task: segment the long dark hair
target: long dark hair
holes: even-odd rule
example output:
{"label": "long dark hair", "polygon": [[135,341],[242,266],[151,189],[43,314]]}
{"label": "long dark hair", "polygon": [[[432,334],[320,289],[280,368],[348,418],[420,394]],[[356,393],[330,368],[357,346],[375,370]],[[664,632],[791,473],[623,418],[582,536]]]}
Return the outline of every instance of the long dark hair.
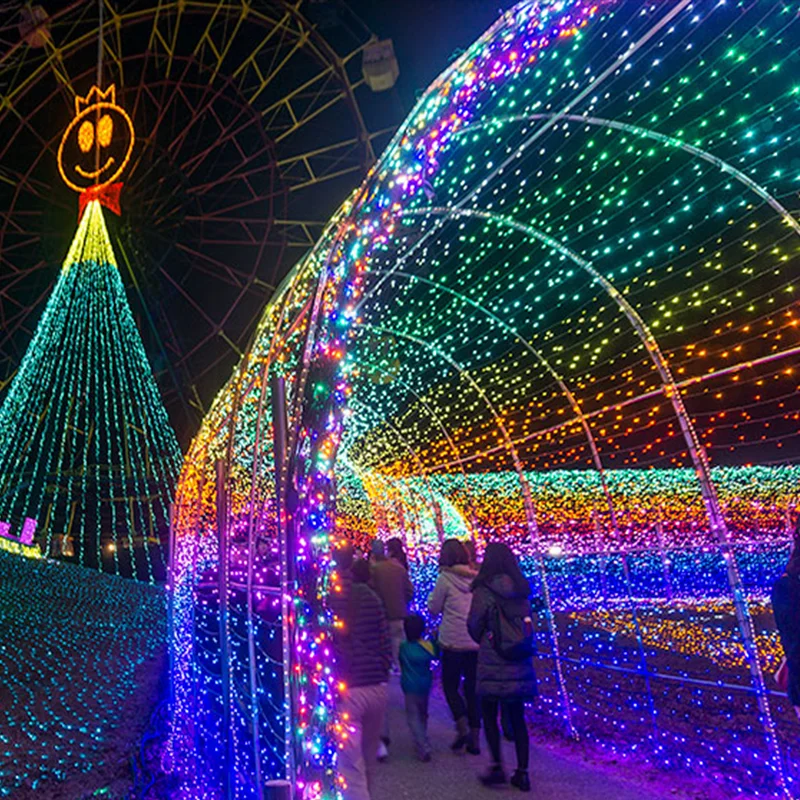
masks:
{"label": "long dark hair", "polygon": [[386,546],[389,557],[393,558],[402,564],[402,566],[408,571],[408,562],[401,539],[398,537],[393,537],[387,541]]}
{"label": "long dark hair", "polygon": [[440,553],[439,560],[439,567],[442,568],[452,567],[456,565],[468,565],[470,560],[468,553],[463,543],[459,540],[455,538],[449,538],[443,542]]}
{"label": "long dark hair", "polygon": [[517,558],[507,545],[497,542],[493,542],[487,545],[482,563],[477,576],[473,584],[473,589],[482,585],[487,587],[496,576],[505,575],[512,579],[517,594],[523,594],[527,597],[530,593],[530,587],[520,568]]}

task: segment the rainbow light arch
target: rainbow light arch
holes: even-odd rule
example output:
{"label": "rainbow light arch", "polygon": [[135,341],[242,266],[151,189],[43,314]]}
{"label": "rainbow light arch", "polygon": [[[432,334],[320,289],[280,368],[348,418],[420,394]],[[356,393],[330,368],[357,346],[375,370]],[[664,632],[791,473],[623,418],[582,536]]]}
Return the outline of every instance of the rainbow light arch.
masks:
{"label": "rainbow light arch", "polygon": [[[785,557],[790,521],[797,501],[800,403],[793,360],[800,351],[795,284],[800,226],[794,209],[800,178],[800,92],[791,77],[800,31],[794,4],[625,0],[593,2],[520,2],[431,84],[374,168],[269,302],[250,349],[213,405],[185,460],[174,515],[172,648],[174,697],[172,755],[176,770],[192,776],[191,796],[258,796],[257,780],[289,772],[309,798],[341,796],[335,751],[347,728],[336,712],[338,685],[325,595],[334,580],[327,558],[332,541],[401,534],[411,551],[422,603],[443,536],[501,537],[515,546],[545,601],[541,643],[542,709],[563,728],[671,767],[696,769],[747,788],[755,796],[782,796],[797,784],[793,747],[798,722],[767,680],[780,652],[764,598]],[[289,457],[275,469],[273,403],[277,377],[285,382]],[[714,727],[726,741],[703,741],[702,726]],[[727,708],[735,708],[740,727],[728,725]]]}

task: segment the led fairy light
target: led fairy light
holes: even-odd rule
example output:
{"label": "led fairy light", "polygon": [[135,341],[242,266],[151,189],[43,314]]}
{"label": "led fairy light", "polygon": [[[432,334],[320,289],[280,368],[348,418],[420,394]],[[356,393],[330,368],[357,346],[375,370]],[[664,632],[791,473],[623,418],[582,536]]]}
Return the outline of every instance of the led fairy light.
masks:
{"label": "led fairy light", "polygon": [[0,650],[0,661],[7,700],[0,711],[0,797],[13,797],[21,789],[57,792],[60,783],[102,765],[119,737],[119,707],[137,691],[136,671],[156,657],[165,640],[164,592],[141,582],[126,581],[80,568],[67,568],[55,562],[25,560],[0,552],[0,585],[7,632],[21,643],[18,648]]}
{"label": "led fairy light", "polygon": [[[291,519],[300,577],[292,621],[298,785],[307,796],[336,797],[335,750],[347,730],[336,709],[336,671],[323,592],[337,588],[327,562],[333,540],[405,533],[422,597],[434,578],[436,507],[444,508],[445,531],[468,531],[479,543],[499,537],[517,549],[528,572],[550,588],[551,637],[543,637],[542,708],[562,715],[566,692],[576,730],[615,749],[641,751],[656,762],[735,779],[756,797],[774,794],[784,780],[774,744],[796,733],[796,722],[756,678],[775,658],[775,633],[766,628],[763,595],[787,551],[787,517],[797,502],[795,467],[800,450],[796,380],[791,365],[798,346],[793,279],[797,229],[785,199],[796,189],[800,121],[788,65],[797,44],[796,17],[761,5],[617,2],[522,3],[510,11],[425,93],[379,162],[266,310],[243,371],[217,398],[186,471],[178,528],[180,569],[186,577],[177,648],[191,647],[188,616],[199,602],[189,577],[205,557],[196,520],[211,500],[198,489],[230,434],[245,469],[252,465],[253,415],[247,411],[264,364],[283,360],[298,439],[291,455],[300,502]],[[727,527],[733,544],[721,553],[691,463],[703,465],[702,448],[717,463],[705,479],[716,491],[715,522]],[[181,665],[181,715],[189,714],[192,655]],[[754,605],[752,631],[740,613],[748,599]],[[236,479],[229,490],[250,496],[251,483]],[[720,742],[702,733],[712,715]]]}
{"label": "led fairy light", "polygon": [[[47,554],[76,559],[79,563],[152,581],[165,575],[165,559],[159,555],[153,560],[151,550],[159,551],[168,522],[168,508],[180,461],[180,450],[170,427],[119,276],[101,206],[119,213],[120,176],[130,157],[134,142],[131,120],[115,102],[114,87],[102,92],[94,87],[87,97],[76,99],[76,115],[63,136],[58,155],[60,172],[69,186],[80,192],[80,223],[41,320],[0,411],[0,471],[3,477],[0,517],[15,524],[26,516],[37,521],[39,539]],[[105,153],[100,171],[91,169],[98,151]]]}

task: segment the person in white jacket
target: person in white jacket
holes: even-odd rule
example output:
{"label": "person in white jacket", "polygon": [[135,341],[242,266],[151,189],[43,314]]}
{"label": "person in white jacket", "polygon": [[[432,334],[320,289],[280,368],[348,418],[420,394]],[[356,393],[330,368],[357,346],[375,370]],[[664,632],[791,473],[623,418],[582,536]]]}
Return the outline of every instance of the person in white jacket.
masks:
{"label": "person in white jacket", "polygon": [[451,538],[442,544],[439,561],[440,572],[435,586],[428,599],[428,609],[432,615],[442,615],[438,639],[442,652],[442,680],[444,693],[455,723],[457,735],[450,749],[457,751],[465,747],[468,753],[478,755],[480,751],[480,714],[476,694],[476,680],[478,645],[470,636],[466,625],[472,599],[471,586],[477,572],[470,567],[468,551],[461,541]]}

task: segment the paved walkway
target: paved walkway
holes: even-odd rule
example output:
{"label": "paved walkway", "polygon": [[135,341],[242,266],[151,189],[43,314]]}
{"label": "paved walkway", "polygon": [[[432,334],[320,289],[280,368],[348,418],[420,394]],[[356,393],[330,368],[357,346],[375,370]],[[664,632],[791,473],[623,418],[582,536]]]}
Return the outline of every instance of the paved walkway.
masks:
{"label": "paved walkway", "polygon": [[[387,763],[377,765],[376,788],[372,800],[469,800],[502,796],[534,798],[538,800],[660,800],[665,795],[649,793],[646,789],[615,779],[584,764],[560,756],[532,743],[531,748],[531,769],[532,791],[528,794],[522,794],[512,787],[500,790],[483,788],[475,778],[488,764],[485,739],[481,744],[483,754],[478,757],[464,754],[454,755],[448,748],[454,734],[448,710],[439,692],[435,690],[431,700],[429,734],[434,750],[433,762],[425,764],[415,759],[402,705],[402,696],[395,678],[390,688],[390,724],[392,741],[391,756]],[[513,746],[506,744],[507,752],[506,764],[514,765]]]}

